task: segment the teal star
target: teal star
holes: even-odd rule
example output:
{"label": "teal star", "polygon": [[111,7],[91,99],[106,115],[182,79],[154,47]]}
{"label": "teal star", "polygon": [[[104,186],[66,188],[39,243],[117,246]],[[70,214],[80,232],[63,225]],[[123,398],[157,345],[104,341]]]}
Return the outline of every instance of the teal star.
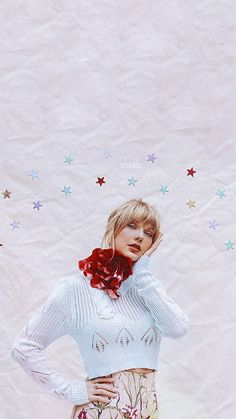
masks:
{"label": "teal star", "polygon": [[65,162],[63,163],[67,164],[65,163],[71,164],[71,161],[75,160],[71,157],[71,153],[69,156],[65,156]]}
{"label": "teal star", "polygon": [[165,186],[161,185],[161,189],[158,190],[161,191],[163,194],[164,196],[165,192],[169,192],[167,189],[167,185]]}
{"label": "teal star", "polygon": [[134,178],[134,176],[130,177],[132,178],[128,178],[129,183],[128,187],[129,186],[131,185],[136,186],[135,183],[136,181],[137,183],[137,179]]}
{"label": "teal star", "polygon": [[227,246],[227,251],[229,249],[233,249],[233,247],[231,247],[235,244],[230,240],[229,239],[227,243],[224,244]]}
{"label": "teal star", "polygon": [[221,191],[222,190],[217,190],[219,191],[215,194],[218,195],[220,196],[221,199],[224,195],[225,197],[225,190]]}
{"label": "teal star", "polygon": [[71,193],[70,188],[72,187],[68,187],[64,186],[64,189],[60,192],[64,192],[67,197],[68,192],[69,193]]}

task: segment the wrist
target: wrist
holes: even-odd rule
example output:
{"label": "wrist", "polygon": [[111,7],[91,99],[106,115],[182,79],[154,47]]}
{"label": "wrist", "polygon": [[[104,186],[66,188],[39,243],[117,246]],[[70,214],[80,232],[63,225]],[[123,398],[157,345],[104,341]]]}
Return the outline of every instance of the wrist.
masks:
{"label": "wrist", "polygon": [[144,253],[136,262],[135,261],[132,267],[133,274],[147,270],[149,270],[150,256],[148,254]]}
{"label": "wrist", "polygon": [[72,383],[71,387],[70,400],[73,404],[78,404],[78,405],[87,403],[89,400],[87,384],[86,380],[82,380],[82,379]]}

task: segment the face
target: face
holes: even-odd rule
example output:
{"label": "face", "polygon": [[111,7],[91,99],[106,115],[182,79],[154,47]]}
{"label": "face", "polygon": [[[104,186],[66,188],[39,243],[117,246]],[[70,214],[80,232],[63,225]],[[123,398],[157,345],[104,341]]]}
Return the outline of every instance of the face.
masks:
{"label": "face", "polygon": [[[150,224],[139,222],[133,221],[130,223],[121,230],[115,238],[115,249],[124,255],[129,257],[135,262],[151,247],[152,243],[152,239],[154,232]],[[135,244],[139,246],[139,250],[129,245]]]}

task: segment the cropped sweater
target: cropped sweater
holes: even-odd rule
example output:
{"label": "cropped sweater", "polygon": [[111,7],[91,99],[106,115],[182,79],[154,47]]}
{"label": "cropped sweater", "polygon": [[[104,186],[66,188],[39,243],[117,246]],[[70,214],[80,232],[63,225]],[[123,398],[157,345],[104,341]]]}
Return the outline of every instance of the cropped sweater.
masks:
{"label": "cropped sweater", "polygon": [[[153,277],[149,269],[150,256],[143,255],[133,265],[133,273],[121,285],[119,289],[120,297],[112,300],[102,289],[91,288],[89,277],[85,277],[82,271],[78,271],[70,275],[60,278],[43,305],[36,311],[17,336],[12,345],[10,355],[41,388],[52,396],[79,405],[89,402],[86,380],[93,378],[105,376],[115,372],[133,368],[148,368],[157,370],[161,338],[166,337],[177,339],[185,335],[189,326],[189,318],[175,302],[171,299],[158,279]],[[43,354],[43,350],[54,341],[64,335],[70,335],[77,342],[79,350],[83,359],[87,375],[86,379],[69,380],[51,366],[48,360]]]}

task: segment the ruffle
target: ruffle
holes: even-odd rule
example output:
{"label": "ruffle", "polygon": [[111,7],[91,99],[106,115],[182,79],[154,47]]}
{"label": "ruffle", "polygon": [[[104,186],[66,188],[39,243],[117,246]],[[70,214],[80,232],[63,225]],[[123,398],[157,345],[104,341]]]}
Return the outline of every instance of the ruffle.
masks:
{"label": "ruffle", "polygon": [[[98,317],[105,319],[109,319],[113,318],[115,314],[114,311],[111,297],[107,294],[101,289],[94,288],[89,285],[91,294],[92,295]],[[133,275],[131,275],[124,281],[122,283],[119,289],[120,298],[127,293],[132,286],[134,280],[133,276],[137,273],[143,270],[148,268],[150,257],[144,254],[138,261],[134,263],[133,268]]]}

